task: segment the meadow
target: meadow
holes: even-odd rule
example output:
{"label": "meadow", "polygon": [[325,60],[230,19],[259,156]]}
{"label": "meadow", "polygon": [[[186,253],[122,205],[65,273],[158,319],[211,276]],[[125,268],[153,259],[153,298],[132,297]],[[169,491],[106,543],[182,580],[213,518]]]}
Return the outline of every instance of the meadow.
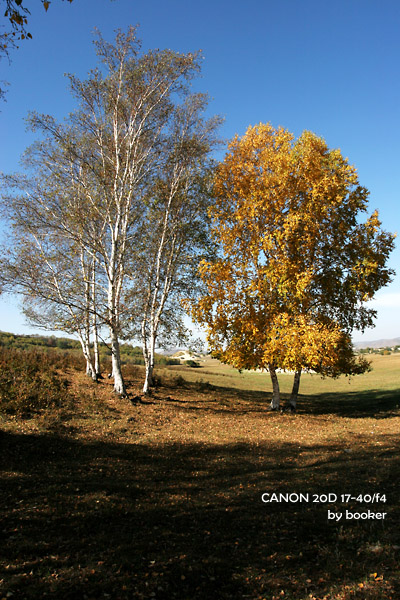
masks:
{"label": "meadow", "polygon": [[[26,405],[19,411],[17,393],[7,409],[5,399],[7,378],[1,380],[2,408],[0,415],[2,532],[0,598],[115,599],[226,599],[231,598],[306,600],[397,600],[400,596],[399,465],[400,390],[400,353],[387,356],[373,355],[373,371],[351,379],[323,380],[315,375],[303,375],[296,415],[268,411],[271,392],[268,373],[239,372],[208,357],[198,368],[174,365],[157,368],[157,386],[150,398],[139,395],[144,373],[140,365],[124,365],[129,397],[121,400],[112,393],[112,383],[107,378],[96,384],[87,379],[78,361],[47,358],[45,370],[48,397],[54,392],[54,401],[35,408],[32,398],[40,383],[25,391]],[[292,377],[283,373],[279,377],[284,398],[290,392]]]}

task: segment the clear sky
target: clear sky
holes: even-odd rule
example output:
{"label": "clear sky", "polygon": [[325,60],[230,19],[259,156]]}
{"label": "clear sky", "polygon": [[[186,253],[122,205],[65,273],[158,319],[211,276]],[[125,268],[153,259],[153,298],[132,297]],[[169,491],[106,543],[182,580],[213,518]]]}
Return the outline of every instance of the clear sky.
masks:
{"label": "clear sky", "polygon": [[[19,50],[13,51],[11,66],[3,59],[0,63],[0,79],[10,83],[7,99],[0,107],[0,170],[4,172],[16,171],[21,153],[32,140],[32,135],[26,132],[24,119],[30,109],[51,114],[61,119],[75,108],[63,73],[73,73],[83,78],[96,63],[91,33],[97,27],[106,39],[112,39],[116,29],[138,24],[144,50],[151,48],[169,48],[182,52],[202,49],[204,55],[202,78],[195,83],[197,89],[208,92],[211,96],[210,113],[224,115],[223,137],[229,139],[236,133],[242,135],[250,124],[269,121],[275,126],[281,125],[298,135],[306,128],[324,137],[330,147],[338,147],[358,169],[360,182],[370,190],[370,211],[378,209],[385,229],[400,233],[400,154],[400,3],[396,0],[336,0],[332,2],[317,0],[203,0],[197,3],[186,0],[75,0],[71,3],[53,0],[46,14],[39,0],[28,0],[32,10],[28,28],[34,39],[21,42]],[[389,263],[399,272],[393,283],[380,291],[373,303],[378,310],[376,328],[362,335],[355,331],[354,341],[400,336],[400,251],[398,243]],[[0,300],[0,330],[18,333],[29,333],[35,331],[25,325],[15,298]]]}

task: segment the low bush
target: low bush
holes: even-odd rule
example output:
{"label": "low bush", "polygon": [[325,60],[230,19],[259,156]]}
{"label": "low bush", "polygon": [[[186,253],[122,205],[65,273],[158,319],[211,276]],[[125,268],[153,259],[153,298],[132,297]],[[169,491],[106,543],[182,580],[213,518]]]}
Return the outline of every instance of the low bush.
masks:
{"label": "low bush", "polygon": [[[134,363],[127,363],[123,365],[123,374],[125,378],[137,378],[139,377],[141,372],[137,365]],[[112,369],[111,363],[109,365],[109,373],[110,371],[111,373]]]}
{"label": "low bush", "polygon": [[72,402],[72,397],[68,391],[68,380],[58,372],[69,366],[69,356],[54,352],[41,352],[33,350],[26,351],[9,348],[0,348],[0,411],[9,413],[24,414],[54,407],[64,406]]}
{"label": "low bush", "polygon": [[197,390],[203,392],[208,391],[212,391],[216,389],[214,385],[213,385],[207,381],[205,381],[201,378],[196,380],[195,385]]}
{"label": "low bush", "polygon": [[165,365],[180,365],[181,361],[178,359],[162,355],[156,355],[155,360],[156,364],[164,366]]}
{"label": "low bush", "polygon": [[189,360],[185,360],[184,363],[185,365],[190,367],[195,368],[200,366],[199,363],[194,360],[190,359]]}
{"label": "low bush", "polygon": [[175,387],[183,388],[185,387],[187,383],[185,379],[180,375],[178,375],[173,378],[172,382]]}

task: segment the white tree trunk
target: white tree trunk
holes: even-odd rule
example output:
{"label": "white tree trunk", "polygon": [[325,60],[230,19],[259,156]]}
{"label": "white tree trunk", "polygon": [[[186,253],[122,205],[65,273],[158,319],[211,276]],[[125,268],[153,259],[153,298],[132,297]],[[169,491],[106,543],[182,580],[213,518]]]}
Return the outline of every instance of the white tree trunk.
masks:
{"label": "white tree trunk", "polygon": [[119,292],[121,288],[123,277],[118,276],[117,261],[118,245],[117,241],[120,224],[120,220],[118,217],[114,229],[111,228],[111,249],[109,262],[107,271],[108,281],[108,322],[110,331],[112,360],[112,375],[114,379],[114,392],[122,396],[126,396],[126,390],[121,367],[119,339],[118,337],[119,321]]}
{"label": "white tree trunk", "polygon": [[268,367],[270,374],[273,389],[272,398],[270,406],[271,410],[279,410],[280,406],[280,392],[278,378],[276,372],[275,366],[269,363]]}
{"label": "white tree trunk", "polygon": [[100,366],[100,362],[99,345],[97,328],[96,324],[93,329],[94,337],[94,367],[97,378],[101,375]]}
{"label": "white tree trunk", "polygon": [[153,370],[149,361],[147,359],[145,366],[145,379],[142,392],[146,395],[150,394],[150,389],[153,384],[152,373],[153,375]]}
{"label": "white tree trunk", "polygon": [[95,382],[97,380],[96,373],[93,363],[92,358],[90,351],[90,347],[88,341],[83,338],[81,334],[78,334],[80,343],[81,343],[82,351],[86,361],[86,374],[92,378]]}
{"label": "white tree trunk", "polygon": [[110,327],[111,346],[112,356],[112,373],[114,380],[114,391],[118,394],[122,396],[126,396],[126,390],[121,368],[120,351],[118,336],[115,331],[114,328]]}
{"label": "white tree trunk", "polygon": [[145,380],[143,388],[143,394],[149,394],[150,390],[154,383],[153,379],[154,363],[155,348],[156,336],[153,334],[150,338],[149,343],[145,345],[144,357],[145,361]]}
{"label": "white tree trunk", "polygon": [[94,361],[94,367],[97,378],[101,376],[100,365],[99,343],[98,334],[97,318],[96,314],[97,306],[96,281],[96,265],[95,260],[92,260],[92,267],[91,297],[92,319],[93,345]]}

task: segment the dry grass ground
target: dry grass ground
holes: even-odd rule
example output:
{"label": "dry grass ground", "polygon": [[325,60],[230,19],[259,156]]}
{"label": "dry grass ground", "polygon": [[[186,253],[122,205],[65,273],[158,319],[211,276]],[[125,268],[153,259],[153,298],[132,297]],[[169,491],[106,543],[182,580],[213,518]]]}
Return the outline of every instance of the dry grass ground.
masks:
{"label": "dry grass ground", "polygon": [[[374,372],[352,380],[324,381],[309,374],[303,378],[297,415],[269,413],[268,375],[259,373],[239,373],[210,359],[197,369],[174,367],[157,371],[160,384],[151,398],[138,402],[114,397],[109,380],[93,385],[80,371],[68,370],[69,392],[75,400],[67,406],[21,417],[4,414],[0,417],[2,507],[1,598],[114,599],[228,599],[348,600],[400,599],[399,462],[400,395],[399,356],[374,357]],[[262,493],[309,493],[308,502],[262,502]],[[142,373],[139,367],[128,367],[127,376],[131,398],[139,394]],[[280,375],[284,395],[290,391],[291,376]],[[370,510],[369,519],[346,519],[346,513],[364,513]],[[368,500],[375,493],[384,494],[386,502]],[[342,514],[340,521],[328,520],[328,512]],[[345,503],[342,493],[358,498]],[[371,518],[376,513],[386,513],[384,519]]]}

